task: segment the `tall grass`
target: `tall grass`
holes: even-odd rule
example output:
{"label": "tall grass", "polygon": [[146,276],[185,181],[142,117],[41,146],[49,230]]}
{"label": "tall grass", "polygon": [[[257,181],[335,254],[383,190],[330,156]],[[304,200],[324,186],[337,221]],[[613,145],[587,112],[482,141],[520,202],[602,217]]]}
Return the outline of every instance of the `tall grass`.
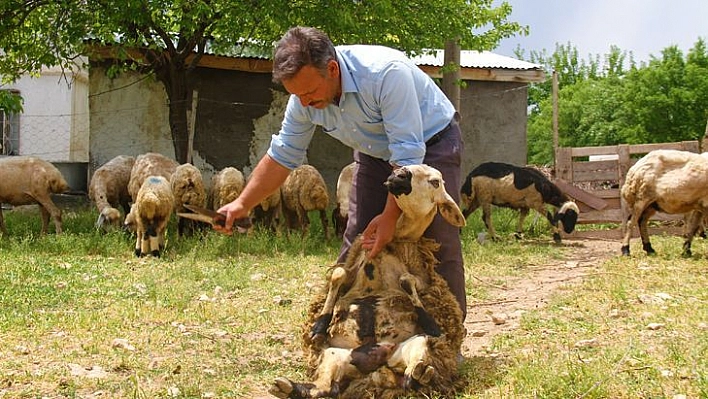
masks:
{"label": "tall grass", "polygon": [[[306,380],[300,345],[306,311],[313,293],[321,287],[327,269],[338,256],[339,240],[325,240],[318,218],[314,218],[310,236],[279,234],[258,230],[249,235],[224,236],[207,230],[190,238],[177,238],[174,222],[169,226],[166,250],[160,259],[133,257],[134,238],[120,231],[102,234],[93,229],[96,213],[90,208],[64,211],[64,234],[39,236],[39,217],[36,211],[4,211],[9,235],[0,241],[0,398],[210,398],[250,398],[263,395],[276,375]],[[559,293],[545,309],[525,313],[521,329],[499,337],[491,348],[495,355],[466,361],[462,370],[469,383],[459,398],[536,397],[558,398],[573,397],[670,397],[676,393],[698,398],[708,396],[707,334],[708,313],[704,256],[680,260],[680,243],[674,238],[655,238],[658,257],[610,258],[595,276]],[[478,243],[477,235],[484,230],[478,213],[470,217],[462,235],[470,305],[490,299],[489,285],[480,282],[502,283],[528,275],[529,267],[562,259],[572,247],[553,245],[545,220],[529,217],[526,240],[513,240],[517,214],[506,210],[495,210],[494,220],[502,241]],[[655,297],[658,292],[671,296],[660,304],[637,299]],[[575,346],[578,341],[595,339],[595,345]],[[694,253],[705,254],[705,247],[697,241]],[[664,324],[660,329],[647,329],[649,323]]]}

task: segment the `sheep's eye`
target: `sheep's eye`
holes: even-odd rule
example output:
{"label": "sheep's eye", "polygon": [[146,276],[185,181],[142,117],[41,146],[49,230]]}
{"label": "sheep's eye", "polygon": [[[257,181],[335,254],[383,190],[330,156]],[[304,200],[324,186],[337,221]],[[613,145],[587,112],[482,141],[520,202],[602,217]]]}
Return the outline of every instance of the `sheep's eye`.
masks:
{"label": "sheep's eye", "polygon": [[440,184],[440,180],[438,179],[433,179],[428,182],[435,188],[439,188]]}

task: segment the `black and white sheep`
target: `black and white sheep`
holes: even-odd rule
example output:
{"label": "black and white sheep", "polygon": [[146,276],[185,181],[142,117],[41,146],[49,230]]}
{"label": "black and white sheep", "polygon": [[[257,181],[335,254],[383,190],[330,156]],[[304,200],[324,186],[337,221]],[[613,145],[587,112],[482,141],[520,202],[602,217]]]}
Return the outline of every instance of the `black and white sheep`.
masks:
{"label": "black and white sheep", "polygon": [[[572,200],[538,170],[530,167],[521,167],[505,163],[493,162],[486,162],[473,169],[467,177],[461,189],[461,198],[463,213],[466,218],[480,206],[483,210],[483,220],[492,239],[497,237],[491,218],[491,205],[520,210],[520,214],[516,232],[518,238],[523,232],[523,223],[531,208],[547,218],[553,229],[553,238],[555,242],[560,243],[561,239],[559,222],[566,233],[570,233],[574,230],[579,214],[579,208]],[[547,205],[551,205],[558,210],[553,214],[547,209]]]}
{"label": "black and white sheep", "polygon": [[164,176],[147,176],[136,194],[136,201],[132,204],[130,213],[126,217],[124,223],[133,227],[136,233],[135,255],[139,257],[150,254],[155,257],[159,257],[165,246],[165,240],[166,228],[175,206],[174,198],[170,182]]}
{"label": "black and white sheep", "polygon": [[461,311],[445,280],[434,270],[437,262],[434,255],[440,244],[421,236],[438,212],[451,224],[461,227],[466,223],[458,206],[445,190],[441,172],[426,165],[403,166],[393,172],[386,184],[402,211],[396,225],[394,240],[372,259],[362,247],[361,236],[355,240],[345,263],[333,268],[328,280],[326,290],[313,300],[309,310],[308,330],[304,336],[310,370],[313,376],[312,383],[296,383],[285,377],[277,378],[270,392],[279,398],[395,398],[405,396],[427,397],[452,395],[458,374],[457,357],[465,334]]}
{"label": "black and white sheep", "polygon": [[344,167],[341,171],[338,178],[336,188],[336,200],[335,207],[332,212],[332,220],[336,236],[342,238],[345,231],[348,220],[349,200],[349,196],[351,191],[352,181],[356,165],[356,163],[352,162]]}
{"label": "black and white sheep", "polygon": [[113,158],[94,171],[90,181],[88,193],[89,198],[95,205],[99,213],[99,216],[96,222],[96,228],[104,229],[108,226],[118,227],[121,223],[121,214],[118,208],[121,207],[126,216],[130,211],[131,198],[128,189],[128,185],[132,168],[135,162],[135,158],[131,156],[120,155]]}
{"label": "black and white sheep", "polygon": [[[184,205],[193,205],[201,207],[206,207],[207,194],[204,184],[202,175],[199,169],[190,163],[186,163],[176,167],[170,178],[170,184],[174,196],[175,206],[175,211],[179,213],[189,212]],[[192,235],[198,227],[196,221],[178,216],[178,233],[179,237]]]}
{"label": "black and white sheep", "polygon": [[673,150],[655,150],[647,154],[636,162],[628,171],[621,192],[621,197],[625,204],[628,214],[623,223],[624,235],[621,250],[623,255],[630,255],[630,239],[633,226],[638,226],[644,250],[649,254],[656,253],[650,243],[647,224],[650,218],[657,212],[672,214],[689,213],[683,248],[683,256],[691,256],[691,245],[693,238],[702,225],[704,215],[708,215],[708,158],[692,152]]}
{"label": "black and white sheep", "polygon": [[[54,221],[56,234],[62,234],[62,212],[54,203],[51,198],[51,194],[63,193],[69,190],[69,186],[59,170],[52,164],[37,157],[25,156],[14,156],[10,157],[0,158],[0,203],[5,203],[16,206],[22,205],[39,204],[42,221],[41,234],[47,233],[50,215]],[[0,207],[0,230],[4,235],[8,234]]]}
{"label": "black and white sheep", "polygon": [[327,186],[320,172],[314,167],[310,165],[302,165],[291,171],[281,187],[282,201],[282,211],[288,228],[294,230],[301,230],[304,236],[308,233],[310,223],[308,212],[318,210],[326,239],[330,238],[326,211],[329,204],[329,196]]}

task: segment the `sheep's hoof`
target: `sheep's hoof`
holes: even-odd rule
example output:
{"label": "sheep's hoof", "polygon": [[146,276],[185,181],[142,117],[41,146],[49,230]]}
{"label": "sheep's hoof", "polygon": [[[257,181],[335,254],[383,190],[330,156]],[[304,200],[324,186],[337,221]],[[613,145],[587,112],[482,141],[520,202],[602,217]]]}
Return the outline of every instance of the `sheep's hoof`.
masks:
{"label": "sheep's hoof", "polygon": [[682,257],[684,258],[688,258],[692,257],[692,252],[690,248],[684,248],[684,251],[682,253]]}
{"label": "sheep's hoof", "polygon": [[142,253],[140,249],[135,249],[134,253],[137,258],[138,256],[138,258],[142,256]]}
{"label": "sheep's hoof", "polygon": [[324,342],[327,330],[331,322],[333,316],[332,312],[318,317],[311,329],[310,336],[311,340],[316,343],[320,343]]}
{"label": "sheep's hoof", "polygon": [[430,383],[435,373],[435,369],[430,365],[426,365],[423,361],[419,361],[415,366],[412,372],[412,377],[422,385],[426,385]]}
{"label": "sheep's hoof", "polygon": [[630,256],[630,249],[629,245],[623,245],[621,248],[621,252],[622,256]]}
{"label": "sheep's hoof", "polygon": [[523,233],[517,232],[514,233],[514,238],[518,240],[524,239],[523,238]]}
{"label": "sheep's hoof", "polygon": [[279,377],[275,379],[274,384],[269,388],[269,393],[281,399],[306,399],[314,397],[310,393],[310,389],[315,387],[313,384],[307,384],[295,383],[284,377]]}
{"label": "sheep's hoof", "polygon": [[561,237],[559,233],[554,233],[553,236],[553,240],[556,244],[560,244],[561,242]]}
{"label": "sheep's hoof", "polygon": [[650,243],[647,243],[643,244],[643,246],[644,251],[649,255],[655,255],[656,253],[656,252],[653,248]]}
{"label": "sheep's hoof", "polygon": [[158,250],[153,250],[152,252],[151,250],[151,255],[156,258],[160,258],[160,251]]}

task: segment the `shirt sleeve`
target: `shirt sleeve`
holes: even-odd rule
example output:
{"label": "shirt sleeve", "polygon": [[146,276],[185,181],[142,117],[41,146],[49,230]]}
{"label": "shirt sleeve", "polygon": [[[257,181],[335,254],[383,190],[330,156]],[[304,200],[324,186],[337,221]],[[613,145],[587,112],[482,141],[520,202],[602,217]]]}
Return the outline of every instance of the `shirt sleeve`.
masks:
{"label": "shirt sleeve", "polygon": [[385,130],[389,141],[389,150],[391,154],[390,163],[401,166],[423,163],[426,148],[423,137],[423,124],[419,100],[412,71],[409,66],[399,62],[392,62],[382,73],[381,86],[379,95],[381,112]]}
{"label": "shirt sleeve", "polygon": [[302,107],[295,95],[291,95],[288,102],[282,124],[279,133],[272,135],[270,146],[267,152],[270,157],[283,166],[291,170],[303,164],[307,153],[307,149],[313,136],[315,130],[315,126],[307,114],[307,110]]}

